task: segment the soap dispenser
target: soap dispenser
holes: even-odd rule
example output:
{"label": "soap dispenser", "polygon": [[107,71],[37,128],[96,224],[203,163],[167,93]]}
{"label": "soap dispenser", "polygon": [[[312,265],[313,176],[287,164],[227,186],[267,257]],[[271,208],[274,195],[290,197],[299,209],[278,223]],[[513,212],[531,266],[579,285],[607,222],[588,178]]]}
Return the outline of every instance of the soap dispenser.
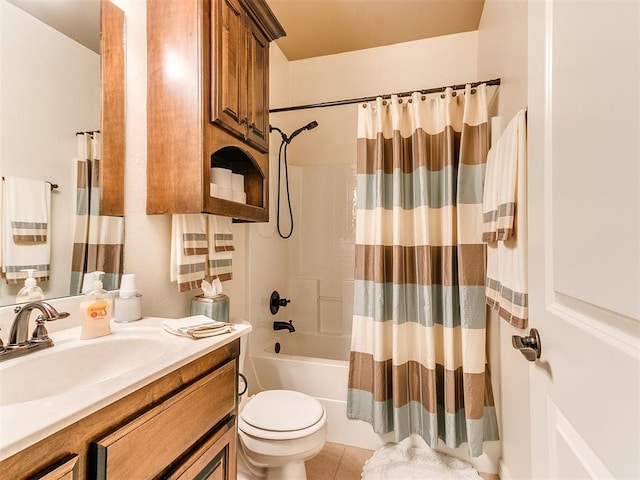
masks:
{"label": "soap dispenser", "polygon": [[36,279],[32,276],[36,269],[24,269],[20,271],[27,272],[27,278],[25,279],[24,286],[21,288],[16,297],[16,303],[21,303],[39,301],[44,300],[44,294],[41,288],[37,284]]}
{"label": "soap dispenser", "polygon": [[80,305],[80,309],[82,320],[80,339],[88,339],[108,335],[111,333],[110,321],[113,307],[113,301],[111,296],[107,291],[103,289],[103,285],[100,279],[104,272],[97,272],[88,273],[92,281],[92,290],[88,292]]}

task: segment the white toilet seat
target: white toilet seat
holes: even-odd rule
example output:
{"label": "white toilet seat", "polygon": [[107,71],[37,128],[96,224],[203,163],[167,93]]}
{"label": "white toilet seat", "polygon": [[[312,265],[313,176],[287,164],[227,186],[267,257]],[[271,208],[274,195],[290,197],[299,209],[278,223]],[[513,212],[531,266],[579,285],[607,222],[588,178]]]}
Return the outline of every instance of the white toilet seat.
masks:
{"label": "white toilet seat", "polygon": [[269,440],[288,440],[301,438],[311,435],[321,429],[326,423],[326,412],[320,403],[314,398],[302,393],[288,390],[274,390],[257,393],[239,414],[238,427],[240,431],[254,437]]}

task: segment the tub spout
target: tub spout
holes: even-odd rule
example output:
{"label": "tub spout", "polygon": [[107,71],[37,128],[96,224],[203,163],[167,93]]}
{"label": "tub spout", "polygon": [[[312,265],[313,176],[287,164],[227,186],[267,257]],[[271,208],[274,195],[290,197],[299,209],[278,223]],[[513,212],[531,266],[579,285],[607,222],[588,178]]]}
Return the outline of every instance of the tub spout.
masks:
{"label": "tub spout", "polygon": [[291,333],[295,332],[295,329],[292,323],[292,320],[289,320],[289,322],[279,321],[274,321],[273,324],[273,329],[276,330],[288,330],[290,334]]}

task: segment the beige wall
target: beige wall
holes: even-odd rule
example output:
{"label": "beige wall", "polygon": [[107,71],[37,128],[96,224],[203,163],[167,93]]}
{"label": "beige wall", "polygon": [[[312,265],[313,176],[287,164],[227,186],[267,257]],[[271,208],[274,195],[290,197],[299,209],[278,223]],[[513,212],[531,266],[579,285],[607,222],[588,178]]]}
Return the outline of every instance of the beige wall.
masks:
{"label": "beige wall", "polygon": [[[514,328],[497,317],[493,311],[488,325],[489,347],[489,359],[496,399],[502,445],[502,460],[500,466],[503,480],[531,478],[529,405],[529,365],[518,351],[511,348],[511,335],[522,335],[522,331]],[[501,84],[498,97],[491,107],[491,116],[501,116],[504,120],[504,125],[520,110],[527,106],[527,0],[486,0],[478,32],[478,75],[483,78],[501,77]]]}

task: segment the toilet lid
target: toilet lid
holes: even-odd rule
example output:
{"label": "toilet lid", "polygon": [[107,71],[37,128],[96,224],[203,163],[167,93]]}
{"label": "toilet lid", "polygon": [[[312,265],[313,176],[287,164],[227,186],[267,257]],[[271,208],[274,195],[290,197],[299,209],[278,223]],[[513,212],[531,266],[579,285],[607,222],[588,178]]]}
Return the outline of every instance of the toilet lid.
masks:
{"label": "toilet lid", "polygon": [[324,411],[320,403],[314,398],[300,392],[285,390],[272,390],[261,392],[255,395],[253,399],[245,406],[240,415],[247,424],[262,430],[281,432],[305,429],[319,422],[323,415]]}

